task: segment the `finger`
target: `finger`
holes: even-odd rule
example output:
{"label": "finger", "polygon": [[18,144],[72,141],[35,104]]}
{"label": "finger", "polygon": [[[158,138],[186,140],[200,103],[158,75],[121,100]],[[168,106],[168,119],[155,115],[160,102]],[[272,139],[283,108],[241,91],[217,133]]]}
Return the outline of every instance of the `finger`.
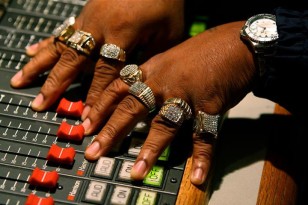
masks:
{"label": "finger", "polygon": [[[135,42],[138,38],[136,33],[126,32],[120,32],[116,35],[110,35],[107,31],[104,41],[109,44],[112,42],[112,44],[117,46],[120,50],[119,55],[120,59],[116,59],[101,55],[95,67],[95,70],[93,78],[92,83],[88,92],[84,111],[83,111],[81,119],[84,120],[89,112],[94,103],[98,100],[102,91],[115,79],[119,76],[120,69],[124,67],[125,61],[128,54],[126,51],[130,52],[135,46]],[[124,41],[118,39],[125,39]]]}
{"label": "finger", "polygon": [[112,60],[104,59],[100,58],[96,64],[93,79],[90,88],[88,92],[84,110],[80,119],[85,120],[92,107],[95,103],[95,102],[99,102],[99,99],[106,99],[102,97],[101,98],[101,94],[106,87],[115,79],[119,77],[119,72],[120,68],[124,65],[124,63],[116,62]]}
{"label": "finger", "polygon": [[86,69],[91,65],[90,58],[82,54],[78,53],[72,48],[67,48],[69,49],[64,50],[58,62],[53,68],[47,78],[39,93],[32,103],[32,107],[34,110],[41,111],[46,109],[52,105],[76,78],[79,73],[81,69]]}
{"label": "finger", "polygon": [[171,142],[174,138],[177,132],[179,127],[172,123],[170,123],[164,119],[158,114],[153,120],[151,124],[150,130],[145,142],[142,147],[141,151],[139,154],[131,171],[131,175],[132,179],[137,180],[142,180],[148,173],[159,157],[166,148]]}
{"label": "finger", "polygon": [[53,44],[54,40],[54,36],[50,37],[39,42],[26,47],[26,54],[31,57],[35,56],[38,52],[47,47],[48,45]]}
{"label": "finger", "polygon": [[85,127],[85,134],[87,135],[95,131],[110,115],[113,111],[118,103],[124,98],[124,96],[128,94],[128,92],[129,86],[125,83],[119,78],[115,80],[100,94],[99,100],[96,101],[96,102],[91,109],[87,117],[84,121],[83,124],[84,129]]}
{"label": "finger", "polygon": [[191,175],[190,179],[192,183],[193,184],[197,185],[201,185],[206,181],[210,168],[213,156],[214,148],[214,142],[215,140],[211,133],[204,133],[199,135],[201,136],[197,136],[194,132],[193,139],[193,147],[192,164]]}
{"label": "finger", "polygon": [[18,88],[23,87],[29,85],[41,74],[52,68],[60,57],[60,55],[64,49],[66,49],[65,45],[59,42],[54,43],[56,44],[50,44],[46,47],[43,49],[36,55],[18,72],[13,76],[10,82],[13,87]]}
{"label": "finger", "polygon": [[92,144],[86,149],[85,154],[85,158],[89,160],[97,160],[101,155],[105,155],[107,152],[111,150],[113,145],[122,138],[126,136],[141,119],[144,119],[148,113],[148,109],[142,104],[136,98],[131,95],[128,95],[123,99],[108,121],[101,131],[94,140]]}

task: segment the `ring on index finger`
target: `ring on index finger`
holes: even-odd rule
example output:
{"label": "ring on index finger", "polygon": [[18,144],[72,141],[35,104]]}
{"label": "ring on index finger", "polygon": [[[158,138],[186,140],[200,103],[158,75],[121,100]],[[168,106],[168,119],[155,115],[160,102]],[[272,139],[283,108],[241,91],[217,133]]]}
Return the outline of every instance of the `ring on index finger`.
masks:
{"label": "ring on index finger", "polygon": [[73,26],[75,23],[75,17],[73,16],[68,18],[67,18],[63,23],[53,30],[52,34],[55,36],[55,39],[60,41],[66,43],[67,40],[74,34],[75,30],[73,27]]}
{"label": "ring on index finger", "polygon": [[144,103],[149,110],[149,112],[153,112],[155,110],[156,106],[155,97],[150,87],[148,87],[145,83],[138,81],[137,81],[129,88],[128,92],[135,96],[137,98],[143,103]]}
{"label": "ring on index finger", "polygon": [[120,78],[127,84],[131,86],[133,84],[138,81],[142,82],[142,73],[141,69],[139,69],[138,65],[134,64],[130,64],[121,69],[120,74]]}
{"label": "ring on index finger", "polygon": [[92,33],[85,32],[80,30],[76,30],[73,34],[67,41],[67,45],[72,48],[75,49],[80,52],[87,55],[90,55],[95,46],[95,41],[91,34]]}
{"label": "ring on index finger", "polygon": [[191,118],[192,112],[190,107],[187,102],[186,102],[180,98],[171,98],[167,100],[166,100],[161,108],[159,112],[159,115],[165,119],[178,126],[181,126],[184,121],[190,118]]}

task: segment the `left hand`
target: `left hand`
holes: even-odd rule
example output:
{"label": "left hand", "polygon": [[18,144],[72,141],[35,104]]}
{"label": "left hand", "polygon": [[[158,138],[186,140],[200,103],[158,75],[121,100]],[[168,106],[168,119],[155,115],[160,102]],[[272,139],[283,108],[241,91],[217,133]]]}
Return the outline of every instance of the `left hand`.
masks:
{"label": "left hand", "polygon": [[[120,5],[118,1],[102,0],[91,0],[86,3],[73,26],[76,30],[80,30],[91,34],[95,41],[95,47],[89,56],[77,51],[64,43],[57,40],[55,42],[53,36],[40,42],[36,45],[28,48],[27,53],[34,56],[11,80],[11,86],[15,88],[20,88],[31,85],[41,74],[50,71],[39,93],[31,105],[34,110],[38,111],[42,111],[47,109],[56,102],[59,98],[73,82],[79,74],[94,70],[94,76],[86,100],[86,110],[96,102],[100,94],[108,85],[113,80],[119,76],[119,69],[125,64],[116,60],[99,57],[99,51],[101,46],[106,43],[111,43],[116,45],[123,49],[126,53],[127,58],[130,58],[140,47],[144,48],[142,57],[146,58],[169,47],[177,42],[183,37],[184,25],[184,0],[152,0],[140,1],[122,0]],[[88,115],[85,110],[83,116]]]}

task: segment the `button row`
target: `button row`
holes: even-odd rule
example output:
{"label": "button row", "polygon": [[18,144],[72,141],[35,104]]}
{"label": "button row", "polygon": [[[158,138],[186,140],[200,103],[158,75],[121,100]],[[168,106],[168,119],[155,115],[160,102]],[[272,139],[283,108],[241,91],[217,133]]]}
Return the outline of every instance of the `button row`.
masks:
{"label": "button row", "polygon": [[[94,169],[94,171],[93,175],[97,177],[104,178],[112,178],[115,171],[114,172],[117,163],[115,158],[104,157],[100,157]],[[163,182],[163,180],[165,173],[164,167],[160,166],[154,165],[151,170],[148,174],[144,179],[143,184],[147,186],[157,187],[161,187]],[[135,162],[127,160],[123,160],[117,178],[118,180],[130,182],[132,181],[131,176],[131,170]]]}
{"label": "button row", "polygon": [[[108,187],[107,183],[95,181],[91,181],[87,189],[84,199],[85,202],[88,202],[97,204],[101,204],[103,203],[107,193],[108,193]],[[131,203],[133,192],[133,188],[123,186],[119,185],[116,185],[113,189],[112,193],[111,194],[110,204],[113,205],[124,205],[133,204]],[[137,205],[153,205],[156,203],[158,196],[157,192],[153,191],[144,190],[140,190],[138,194],[137,199],[135,203]]]}

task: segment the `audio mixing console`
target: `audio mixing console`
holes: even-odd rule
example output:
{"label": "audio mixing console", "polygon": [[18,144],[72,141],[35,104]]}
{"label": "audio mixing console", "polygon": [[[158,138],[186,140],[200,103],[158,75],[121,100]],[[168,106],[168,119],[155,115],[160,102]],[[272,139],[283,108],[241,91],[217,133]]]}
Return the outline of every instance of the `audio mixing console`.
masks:
{"label": "audio mixing console", "polygon": [[[11,88],[9,84],[10,78],[26,64],[30,59],[25,53],[24,48],[49,36],[55,27],[59,25],[69,16],[77,16],[86,1],[69,0],[65,1],[33,0],[12,0],[10,1],[1,1],[0,44],[0,170],[0,203],[9,205],[22,204],[32,205],[73,204],[139,204],[146,205],[157,204],[170,205],[176,203],[185,167],[185,160],[182,160],[172,152],[172,145],[166,149],[148,175],[142,182],[135,182],[130,179],[130,170],[146,135],[145,129],[135,129],[121,142],[116,146],[108,156],[104,156],[95,162],[90,162],[84,159],[84,151],[96,135],[84,137],[79,115],[83,107],[82,96],[75,95],[83,89],[81,85],[77,83],[71,86],[65,94],[54,107],[45,112],[36,112],[31,109],[31,103],[39,90],[39,85],[17,90]],[[145,126],[141,121],[138,126]]]}

